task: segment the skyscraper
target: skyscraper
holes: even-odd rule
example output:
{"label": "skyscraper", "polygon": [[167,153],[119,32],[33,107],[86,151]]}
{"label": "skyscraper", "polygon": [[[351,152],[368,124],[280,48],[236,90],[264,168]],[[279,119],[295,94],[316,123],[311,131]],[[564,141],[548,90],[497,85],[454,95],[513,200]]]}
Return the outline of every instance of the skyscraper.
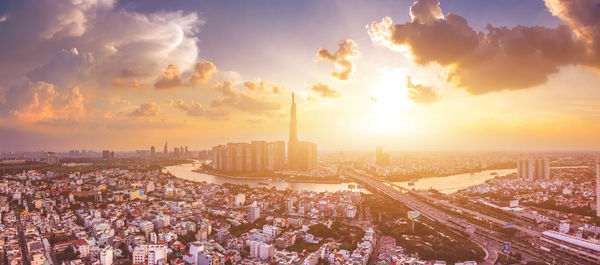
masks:
{"label": "skyscraper", "polygon": [[151,150],[151,158],[154,158],[155,156],[156,150],[154,146],[151,146],[150,152]]}
{"label": "skyscraper", "polygon": [[298,145],[297,128],[296,111],[296,107],[294,97],[294,93],[292,93],[292,102],[290,110],[289,138],[288,145],[288,164],[289,168],[294,169],[298,168]]}
{"label": "skyscraper", "polygon": [[163,152],[166,157],[168,154],[168,146],[166,141],[164,147]]}
{"label": "skyscraper", "polygon": [[268,156],[268,161],[267,166],[268,170],[274,171],[283,169],[285,166],[286,150],[286,146],[285,141],[279,141],[275,142],[269,142],[267,148]]}
{"label": "skyscraper", "polygon": [[377,146],[376,149],[376,153],[375,157],[376,163],[377,165],[384,166],[389,165],[389,156],[388,154],[383,152],[383,150],[381,146]]}
{"label": "skyscraper", "polygon": [[549,158],[540,158],[538,159],[520,159],[518,162],[518,168],[517,172],[518,174],[518,178],[525,180],[545,179],[549,179],[550,177]]}

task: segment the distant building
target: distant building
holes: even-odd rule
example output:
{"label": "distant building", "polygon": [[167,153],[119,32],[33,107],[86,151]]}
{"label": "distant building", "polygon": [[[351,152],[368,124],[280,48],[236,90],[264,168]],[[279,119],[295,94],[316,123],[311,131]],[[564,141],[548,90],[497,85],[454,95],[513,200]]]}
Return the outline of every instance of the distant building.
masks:
{"label": "distant building", "polygon": [[60,164],[59,163],[59,158],[57,154],[53,152],[49,152],[47,153],[46,154],[46,163],[52,165]]}
{"label": "distant building", "polygon": [[[286,143],[283,141],[270,142],[262,141],[253,141],[250,143],[229,143],[212,147],[211,152],[212,164],[212,168],[216,170],[235,172],[252,172],[275,171],[284,169],[286,162]],[[287,164],[289,169],[308,170],[316,169],[318,165],[317,156],[317,144],[309,142],[299,142],[297,138],[296,127],[296,121],[294,97],[292,93],[292,100],[290,128],[290,138],[287,148]]]}
{"label": "distant building", "polygon": [[531,181],[537,179],[549,179],[550,177],[549,158],[540,158],[538,159],[519,159],[517,167],[517,171],[519,179]]}
{"label": "distant building", "polygon": [[102,153],[102,159],[106,160],[110,160],[110,159],[114,158],[114,152],[112,152],[108,150],[103,150]]}
{"label": "distant building", "polygon": [[267,169],[271,171],[281,170],[285,167],[286,151],[286,145],[284,141],[279,141],[275,142],[271,142],[267,144]]}
{"label": "distant building", "polygon": [[298,143],[298,163],[297,168],[303,170],[312,170],[317,168],[317,144],[310,142],[303,141]]}
{"label": "distant building", "polygon": [[163,149],[163,154],[166,158],[168,155],[168,145],[166,141]]}
{"label": "distant building", "polygon": [[389,165],[390,161],[389,160],[389,154],[383,152],[383,150],[381,146],[377,146],[376,149],[375,157],[375,161],[376,165],[382,166],[386,166]]}
{"label": "distant building", "polygon": [[155,158],[155,156],[156,150],[154,146],[151,146],[150,150],[150,154],[151,158]]}

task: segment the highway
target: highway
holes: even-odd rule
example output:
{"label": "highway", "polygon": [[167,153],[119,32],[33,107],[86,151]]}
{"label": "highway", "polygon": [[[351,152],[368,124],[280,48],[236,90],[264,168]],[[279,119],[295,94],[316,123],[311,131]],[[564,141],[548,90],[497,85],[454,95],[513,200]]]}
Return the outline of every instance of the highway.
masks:
{"label": "highway", "polygon": [[370,186],[380,192],[404,204],[409,208],[413,210],[418,211],[425,217],[431,220],[436,221],[448,227],[461,231],[467,229],[471,236],[468,239],[483,249],[485,253],[485,256],[482,264],[494,264],[498,257],[497,251],[501,250],[501,246],[495,242],[474,233],[475,226],[461,219],[452,216],[417,199],[403,191],[390,186],[365,174],[361,174],[347,169],[345,173],[349,176]]}
{"label": "highway", "polygon": [[[436,221],[450,228],[461,231],[465,230],[471,235],[468,239],[483,249],[486,253],[483,264],[494,264],[498,257],[498,252],[502,252],[503,248],[502,242],[495,236],[496,232],[483,227],[477,226],[439,209],[439,206],[461,211],[502,226],[506,226],[507,222],[497,218],[455,205],[446,201],[441,200],[412,191],[391,183],[386,183],[369,175],[369,174],[348,169],[345,174],[402,203],[412,210],[418,211],[425,217],[431,220]],[[561,264],[584,264],[587,262],[576,260],[561,253],[540,253],[537,249],[526,246],[518,242],[514,242],[513,247],[521,251],[521,253],[526,260],[531,260],[553,262],[555,258]],[[514,228],[523,233],[531,237],[539,238],[541,232],[521,226],[515,224]],[[430,205],[435,203],[437,207]],[[476,234],[476,230],[482,231]]]}

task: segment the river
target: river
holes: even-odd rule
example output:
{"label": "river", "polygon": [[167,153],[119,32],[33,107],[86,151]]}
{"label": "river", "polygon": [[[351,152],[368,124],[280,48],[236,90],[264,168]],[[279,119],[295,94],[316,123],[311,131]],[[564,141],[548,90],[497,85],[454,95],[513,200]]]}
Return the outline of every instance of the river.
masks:
{"label": "river", "polygon": [[401,182],[394,182],[403,187],[411,189],[413,188],[418,189],[426,189],[433,188],[443,193],[448,194],[453,193],[461,189],[481,184],[490,179],[492,179],[497,176],[491,174],[495,172],[499,176],[504,176],[509,174],[516,173],[516,169],[501,169],[497,170],[484,170],[479,172],[458,174],[440,177],[431,177],[418,179],[414,181],[414,186],[409,186],[409,181]]}
{"label": "river", "polygon": [[[242,185],[246,184],[252,187],[265,187],[269,188],[274,187],[277,189],[282,190],[288,189],[300,191],[328,192],[332,192],[348,190],[366,193],[370,193],[368,190],[355,188],[356,189],[350,189],[350,184],[354,184],[354,188],[359,186],[355,183],[350,181],[336,184],[326,183],[312,183],[288,182],[277,180],[248,180],[231,178],[216,176],[208,174],[195,172],[191,171],[199,167],[189,164],[180,164],[182,165],[169,166],[164,168],[163,172],[169,172],[176,177],[196,182],[204,182],[215,184],[221,184],[228,183]],[[268,184],[264,185],[258,183]]]}
{"label": "river", "polygon": [[[179,178],[197,182],[203,182],[218,184],[228,183],[241,185],[246,184],[253,187],[274,187],[281,190],[289,189],[301,191],[330,192],[350,190],[349,185],[354,183],[357,187],[356,183],[349,181],[337,184],[316,183],[288,182],[277,180],[249,180],[221,177],[208,174],[193,172],[197,167],[192,164],[182,164],[180,165],[166,167],[165,171],[170,173]],[[433,188],[445,194],[449,194],[468,187],[478,185],[497,176],[503,176],[516,173],[517,169],[499,169],[497,170],[484,170],[479,172],[458,174],[440,177],[431,177],[418,179],[414,181],[414,186],[409,186],[409,181],[394,183],[406,188],[425,189]],[[582,168],[586,166],[568,166],[566,167],[550,167],[553,168]],[[356,189],[352,190],[369,193],[366,189]],[[262,185],[258,183],[268,184]]]}

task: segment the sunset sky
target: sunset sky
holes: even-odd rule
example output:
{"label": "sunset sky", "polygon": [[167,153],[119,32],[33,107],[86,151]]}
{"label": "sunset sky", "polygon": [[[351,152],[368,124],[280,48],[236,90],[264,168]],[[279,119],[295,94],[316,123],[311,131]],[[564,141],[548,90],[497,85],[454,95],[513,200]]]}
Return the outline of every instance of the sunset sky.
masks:
{"label": "sunset sky", "polygon": [[299,139],[317,142],[320,150],[373,150],[377,144],[396,151],[596,150],[600,148],[600,1],[596,0],[393,0],[310,0],[306,1],[252,0],[237,1],[227,0],[5,0],[0,2],[0,151],[94,149],[128,150],[147,149],[152,145],[160,149],[166,140],[172,146],[186,145],[195,150],[226,142],[260,140],[286,140],[292,91],[296,94]]}

